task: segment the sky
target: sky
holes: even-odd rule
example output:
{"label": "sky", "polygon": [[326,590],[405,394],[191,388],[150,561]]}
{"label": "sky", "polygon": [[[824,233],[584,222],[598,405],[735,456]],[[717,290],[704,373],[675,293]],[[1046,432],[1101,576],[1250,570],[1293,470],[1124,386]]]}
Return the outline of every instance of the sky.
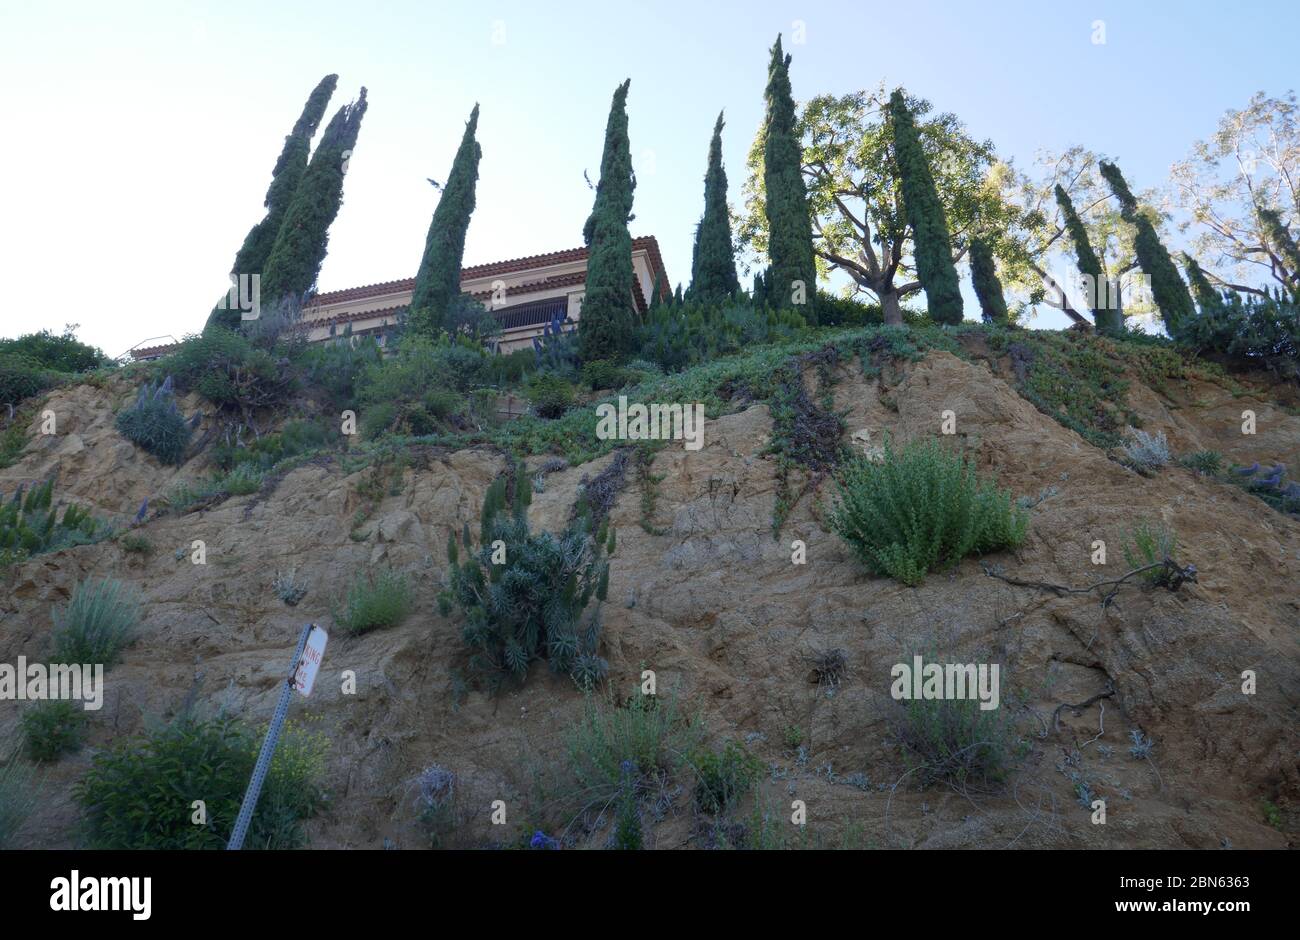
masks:
{"label": "sky", "polygon": [[[784,33],[795,99],[899,84],[962,118],[973,137],[993,139],[1001,155],[1028,169],[1037,151],[1081,144],[1118,160],[1134,190],[1165,184],[1169,167],[1257,90],[1279,95],[1297,85],[1293,57],[1267,52],[1280,24],[1295,25],[1292,0],[1236,2],[1125,0],[838,2],[466,2],[146,2],[22,4],[0,0],[0,82],[7,91],[6,134],[0,149],[0,272],[5,288],[0,337],[78,323],[78,336],[114,356],[147,339],[196,333],[228,284],[227,271],[248,229],[259,220],[272,166],[311,89],[328,72],[341,76],[330,113],[366,86],[369,102],[318,285],[324,291],[414,276],[438,193],[425,179],[444,181],[473,103],[480,103],[481,178],[465,251],[466,265],[576,247],[593,198],[582,173],[597,177],[611,94],[630,76],[629,121],[637,184],[632,234],[657,236],[671,282],[687,282],[710,133],[719,110],[726,111],[723,152],[733,204],[739,203],[746,152],[761,121],[769,47]],[[1065,326],[1065,317],[1050,311],[1035,326]]]}

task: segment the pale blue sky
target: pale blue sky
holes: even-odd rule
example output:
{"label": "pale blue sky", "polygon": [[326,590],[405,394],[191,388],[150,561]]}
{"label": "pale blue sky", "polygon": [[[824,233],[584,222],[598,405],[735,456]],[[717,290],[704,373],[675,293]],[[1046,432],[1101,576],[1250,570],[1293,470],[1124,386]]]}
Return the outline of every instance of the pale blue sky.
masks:
{"label": "pale blue sky", "polygon": [[[1294,24],[1294,5],[1282,2],[1056,0],[1048,2],[626,2],[557,3],[151,2],[17,4],[7,0],[0,15],[0,78],[8,96],[0,172],[4,194],[0,258],[5,290],[0,336],[79,321],[81,336],[115,355],[146,337],[197,331],[225,282],[234,251],[256,220],[278,149],[313,85],[328,71],[341,75],[331,112],[367,85],[370,102],[319,282],[323,291],[414,275],[436,194],[424,178],[444,179],[469,110],[478,100],[483,161],[465,260],[470,264],[577,246],[591,201],[582,170],[596,175],[610,96],[616,84],[630,75],[630,134],[638,178],[633,233],[658,236],[672,281],[688,281],[692,233],[702,207],[702,181],[708,138],[718,109],[728,112],[723,154],[737,202],[745,154],[761,118],[768,49],[776,34],[805,23],[805,43],[789,45],[795,97],[899,83],[961,117],[975,136],[992,138],[1002,154],[1027,167],[1037,149],[1081,144],[1118,158],[1135,189],[1163,185],[1170,165],[1259,89],[1278,95],[1297,84],[1293,57],[1278,51],[1281,24]],[[1092,43],[1093,21],[1106,21],[1106,44]]]}

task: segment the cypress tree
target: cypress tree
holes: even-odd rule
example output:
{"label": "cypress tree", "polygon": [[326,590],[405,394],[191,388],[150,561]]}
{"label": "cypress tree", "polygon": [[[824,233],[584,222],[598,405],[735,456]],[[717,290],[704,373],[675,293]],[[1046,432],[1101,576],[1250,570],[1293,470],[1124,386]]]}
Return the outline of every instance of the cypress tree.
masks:
{"label": "cypress tree", "polygon": [[1099,304],[1099,299],[1111,297],[1101,263],[1091,245],[1087,231],[1069,196],[1061,185],[1057,184],[1055,188],[1055,198],[1062,211],[1065,229],[1075,248],[1077,269],[1093,285],[1089,301],[1095,324],[1098,330],[1104,334],[1115,335],[1122,332],[1122,311],[1109,303]]}
{"label": "cypress tree", "polygon": [[1275,210],[1259,207],[1257,213],[1266,242],[1281,260],[1290,267],[1289,277],[1300,285],[1300,249],[1282,221],[1279,213]]}
{"label": "cypress tree", "polygon": [[768,306],[769,300],[767,293],[766,280],[764,271],[760,271],[755,273],[753,281],[753,285],[751,293],[751,302],[754,307],[760,309]]}
{"label": "cypress tree", "polygon": [[768,254],[771,263],[765,281],[769,301],[782,308],[791,306],[796,282],[803,283],[803,295],[808,301],[802,311],[810,324],[815,324],[816,275],[811,222],[802,170],[802,151],[796,128],[796,114],[789,75],[790,56],[783,53],[779,34],[771,52],[768,80],[765,92],[766,112],[764,131],[764,172],[765,206],[769,235]]}
{"label": "cypress tree", "polygon": [[345,165],[356,142],[361,122],[367,107],[366,90],[363,86],[357,101],[341,108],[330,121],[287,210],[284,221],[266,263],[261,282],[262,302],[275,305],[290,300],[300,301],[314,286],[327,251],[329,229],[341,204]]}
{"label": "cypress tree", "polygon": [[1102,160],[1100,170],[1120,204],[1122,218],[1136,228],[1134,247],[1138,264],[1150,280],[1152,294],[1169,334],[1174,335],[1182,320],[1195,315],[1195,308],[1189,291],[1150,220],[1138,210],[1138,204],[1118,167]]}
{"label": "cypress tree", "polygon": [[475,192],[481,149],[475,138],[479,109],[477,103],[472,111],[428,231],[424,254],[417,275],[410,308],[410,323],[413,331],[430,335],[447,326],[446,312],[452,301],[460,296],[460,279],[465,239],[471,215],[475,207]]}
{"label": "cypress tree", "polygon": [[918,278],[925,292],[930,318],[938,323],[957,324],[963,320],[963,306],[958,275],[952,260],[952,251],[945,213],[911,113],[900,88],[891,94],[890,109],[896,167],[907,220],[913,231],[914,257]]}
{"label": "cypress tree", "polygon": [[1008,311],[1001,283],[997,275],[993,252],[985,239],[977,237],[972,240],[970,248],[970,260],[973,286],[981,307],[982,315],[985,322],[1006,324],[1008,320]]}
{"label": "cypress tree", "polygon": [[1182,259],[1196,302],[1200,309],[1202,315],[1212,315],[1224,313],[1226,309],[1221,295],[1213,287],[1195,259],[1183,252]]}
{"label": "cypress tree", "polygon": [[723,114],[719,113],[708,152],[708,166],[705,178],[705,206],[703,215],[696,232],[693,253],[690,296],[699,299],[713,299],[739,293],[739,282],[736,272],[727,199],[727,180],[721,154],[721,133],[724,126]]}
{"label": "cypress tree", "polygon": [[626,100],[630,82],[629,78],[615,90],[607,123],[600,176],[592,212],[584,225],[584,240],[589,249],[585,293],[579,321],[579,349],[582,360],[620,359],[631,347],[635,322],[635,306],[633,298],[634,274],[631,261],[632,243],[628,225],[632,210],[635,182],[630,154]]}
{"label": "cypress tree", "polygon": [[[272,180],[264,200],[265,217],[250,229],[236,256],[231,273],[237,275],[261,274],[282,223],[289,204],[307,168],[312,140],[336,87],[338,75],[331,74],[324,77],[310,95],[298,120],[287,137],[272,174]],[[239,327],[241,316],[239,309],[222,309],[227,305],[223,303],[212,311],[207,321],[209,326],[217,325],[235,329]]]}

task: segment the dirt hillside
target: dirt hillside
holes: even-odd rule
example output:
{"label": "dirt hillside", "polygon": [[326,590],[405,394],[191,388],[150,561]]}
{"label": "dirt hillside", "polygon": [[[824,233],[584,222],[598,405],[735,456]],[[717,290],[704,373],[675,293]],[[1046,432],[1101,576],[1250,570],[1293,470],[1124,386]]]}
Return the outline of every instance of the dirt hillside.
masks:
{"label": "dirt hillside", "polygon": [[[974,558],[913,588],[868,574],[821,521],[833,485],[801,498],[774,540],[777,465],[765,452],[773,422],[761,403],[708,422],[702,450],[664,447],[651,468],[662,477],[652,517],[643,521],[641,493],[629,482],[611,514],[618,536],[603,624],[611,687],[627,695],[644,668],[702,718],[713,740],[741,739],[768,765],[760,799],[780,821],[793,800],[806,801],[809,827],[794,844],[883,847],[1286,847],[1296,837],[1300,687],[1300,522],[1233,488],[1174,465],[1143,478],[1035,409],[985,363],[936,351],[879,379],[867,379],[856,362],[839,365],[834,398],[859,446],[933,436],[950,409],[961,446],[1016,494],[1037,501],[1024,547],[982,559],[1015,580],[1083,586],[1124,571],[1120,545],[1136,519],[1159,521],[1177,531],[1181,563],[1196,565],[1200,581],[1173,592],[1126,585],[1104,611],[1097,592],[1065,595],[990,578]],[[418,449],[375,512],[354,530],[364,470],[348,475],[338,458],[319,458],[250,495],[186,515],[154,514],[136,529],[156,550],[143,557],[112,541],[36,557],[13,570],[0,598],[0,662],[47,655],[51,605],[65,603],[78,579],[110,575],[134,584],[148,602],[140,636],[108,676],[105,708],[92,719],[89,746],[51,766],[30,845],[72,846],[77,815],[69,791],[98,748],[175,713],[192,691],[202,709],[223,707],[265,721],[302,622],[330,622],[330,606],[358,567],[385,563],[413,575],[417,611],[399,626],[353,638],[334,633],[315,693],[291,714],[328,734],[331,806],[309,824],[312,847],[422,847],[411,804],[414,777],[432,762],[453,769],[480,806],[461,838],[471,845],[497,842],[487,806],[500,798],[521,824],[563,772],[564,730],[584,706],[574,684],[536,663],[525,685],[494,696],[461,686],[464,661],[458,620],[437,614],[448,532],[477,521],[484,491],[505,464],[495,452]],[[889,695],[891,665],[931,651],[944,661],[1001,663],[1002,697],[1026,743],[1008,790],[985,796],[911,787],[895,730],[900,707]],[[164,468],[113,431],[112,412],[127,389],[80,386],[50,396],[61,433],[35,440],[18,464],[0,472],[0,493],[58,471],[58,492],[121,522],[203,467]],[[1257,395],[1194,379],[1159,391],[1135,382],[1128,399],[1148,431],[1165,430],[1174,454],[1214,448],[1233,461],[1300,463],[1300,419]],[[529,512],[534,527],[562,528],[583,478],[602,470],[609,457],[548,475]],[[670,811],[647,839],[658,848],[702,845],[689,811]],[[834,647],[847,651],[848,675],[834,688],[811,682],[809,656]],[[311,588],[297,609],[278,601],[270,581],[293,567]],[[1107,825],[1093,825],[1075,790],[1079,778],[1107,803]],[[1129,755],[1131,730],[1155,741],[1149,760]],[[15,739],[18,709],[2,703],[0,738]],[[1089,560],[1097,538],[1110,547],[1106,568]],[[1241,411],[1257,414],[1258,434],[1241,434]],[[207,565],[190,563],[192,541],[206,542]],[[1267,824],[1264,802],[1282,808],[1281,826]],[[807,564],[791,563],[795,539],[807,544]],[[356,694],[340,691],[344,670],[356,671]],[[1242,694],[1244,670],[1257,673],[1257,693]],[[1060,707],[1110,691],[1078,713]],[[786,743],[791,726],[803,729],[802,750]]]}

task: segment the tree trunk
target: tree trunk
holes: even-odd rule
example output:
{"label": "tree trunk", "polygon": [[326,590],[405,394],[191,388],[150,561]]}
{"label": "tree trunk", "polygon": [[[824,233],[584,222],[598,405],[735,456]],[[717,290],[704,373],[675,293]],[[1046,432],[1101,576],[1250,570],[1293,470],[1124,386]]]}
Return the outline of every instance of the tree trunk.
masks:
{"label": "tree trunk", "polygon": [[882,291],[878,293],[884,316],[885,325],[902,325],[903,321],[898,293],[892,289],[887,291]]}

